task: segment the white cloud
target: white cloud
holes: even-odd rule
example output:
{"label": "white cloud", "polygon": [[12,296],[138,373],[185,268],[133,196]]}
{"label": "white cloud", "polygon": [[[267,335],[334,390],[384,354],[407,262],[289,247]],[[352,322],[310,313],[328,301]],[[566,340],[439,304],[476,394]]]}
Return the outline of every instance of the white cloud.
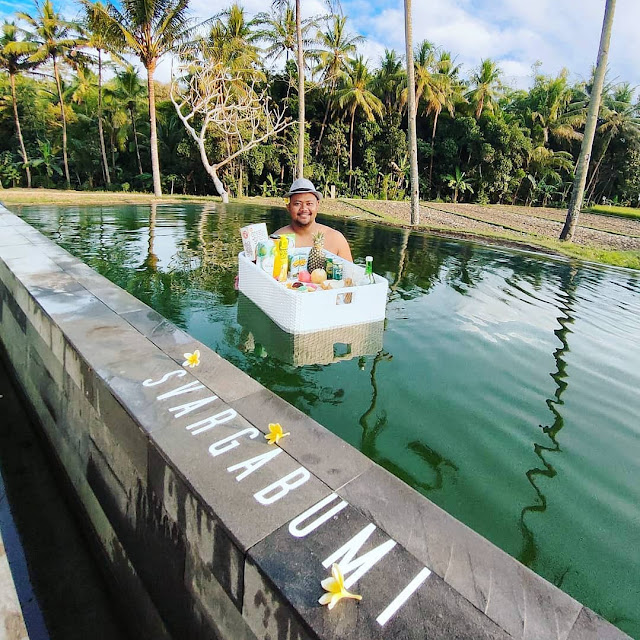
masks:
{"label": "white cloud", "polygon": [[[217,2],[213,8],[211,0],[191,0],[190,4],[190,8],[194,14],[207,18],[220,12],[231,6],[232,0],[224,2]],[[271,0],[238,0],[239,4],[244,8],[247,16],[251,16],[257,13],[270,11],[272,5]],[[304,0],[301,4],[303,18],[311,16],[320,15],[326,13],[326,5],[320,0]]]}
{"label": "white cloud", "polygon": [[[575,79],[588,77],[596,59],[604,11],[604,0],[431,0],[427,3],[413,3],[413,31],[414,43],[427,39],[451,52],[467,73],[479,64],[482,58],[490,57],[499,62],[506,75],[517,78],[521,87],[523,79],[529,77],[532,64],[540,59],[543,73],[555,75],[565,66]],[[640,2],[636,0],[618,0],[609,55],[610,78],[640,86],[640,39],[637,34],[637,26],[640,22]],[[365,4],[358,0],[342,0],[351,23],[381,47],[395,48],[400,54],[404,49],[404,16],[400,0],[379,0],[375,10],[375,2]]]}
{"label": "white cloud", "polygon": [[[536,60],[542,61],[542,72],[553,76],[566,66],[574,80],[588,78],[596,59],[604,10],[604,0],[429,0],[429,2],[414,2],[413,31],[415,44],[426,38],[451,52],[467,75],[483,58],[490,57],[500,64],[507,80],[513,79],[519,87],[530,83],[531,67]],[[402,0],[341,0],[351,33],[363,33],[368,40],[360,49],[373,66],[378,64],[385,48],[394,48],[401,56],[404,52],[404,13]],[[640,2],[636,0],[617,0],[609,58],[610,80],[630,82],[633,86],[640,86],[640,39],[637,34],[640,21]],[[193,14],[205,19],[231,5],[231,1],[212,3],[208,0],[191,0]],[[32,0],[10,4],[5,0],[0,0],[0,18],[12,19],[14,11],[20,9],[32,12],[36,9]],[[240,0],[248,16],[271,9],[271,0]],[[324,14],[326,7],[324,0],[303,0],[302,4],[304,16]],[[77,4],[71,0],[61,0],[55,4],[67,13],[77,11]],[[159,72],[159,79],[168,78],[168,66],[166,62]]]}

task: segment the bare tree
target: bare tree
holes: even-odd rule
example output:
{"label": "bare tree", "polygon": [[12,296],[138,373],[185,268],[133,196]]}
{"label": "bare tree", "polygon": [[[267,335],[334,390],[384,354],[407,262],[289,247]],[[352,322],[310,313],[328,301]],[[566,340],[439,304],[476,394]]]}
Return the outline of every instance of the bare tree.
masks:
{"label": "bare tree", "polygon": [[571,241],[578,223],[579,214],[582,205],[592,147],[596,129],[603,85],[606,72],[609,46],[615,8],[615,0],[607,0],[600,42],[596,69],[587,116],[584,135],[577,164],[572,194],[565,223],[560,235],[560,240]]}
{"label": "bare tree", "polygon": [[[188,133],[198,146],[203,166],[212,179],[218,193],[224,202],[228,202],[228,194],[219,176],[219,170],[237,157],[263,142],[292,124],[282,110],[271,104],[266,90],[258,91],[256,87],[257,80],[245,81],[243,74],[230,72],[224,63],[201,57],[204,62],[187,65],[183,69],[187,74],[182,82],[178,80],[172,81],[170,96],[178,114]],[[207,138],[216,136],[225,139],[227,156],[217,161],[210,160],[207,151]]]}

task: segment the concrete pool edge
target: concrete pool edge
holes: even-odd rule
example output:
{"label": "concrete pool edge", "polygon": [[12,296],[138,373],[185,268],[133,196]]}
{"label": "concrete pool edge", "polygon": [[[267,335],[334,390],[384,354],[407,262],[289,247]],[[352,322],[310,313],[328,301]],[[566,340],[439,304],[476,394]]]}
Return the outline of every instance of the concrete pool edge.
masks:
{"label": "concrete pool edge", "polygon": [[[578,638],[627,636],[529,570],[181,330],[88,267],[0,206],[0,338],[20,383],[77,492],[119,584],[139,601],[141,623],[158,637],[181,633],[200,638],[211,631],[222,638],[285,637],[310,638],[459,637]],[[343,601],[332,612],[317,604],[332,561],[341,561],[350,590],[364,596],[361,602]],[[263,436],[272,421],[291,433],[278,447],[267,445]],[[201,351],[201,365],[193,369],[181,367],[185,352]]]}

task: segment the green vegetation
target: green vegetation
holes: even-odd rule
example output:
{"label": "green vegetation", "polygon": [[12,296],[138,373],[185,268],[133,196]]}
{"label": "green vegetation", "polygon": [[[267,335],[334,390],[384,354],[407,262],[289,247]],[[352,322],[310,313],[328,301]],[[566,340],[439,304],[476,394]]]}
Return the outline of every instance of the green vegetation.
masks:
{"label": "green vegetation", "polygon": [[619,216],[622,217],[634,219],[640,219],[640,208],[634,208],[611,205],[595,205],[588,208],[586,211],[590,213]]}
{"label": "green vegetation", "polygon": [[[186,16],[189,0],[168,0],[164,3],[127,0],[117,5],[79,1],[81,24],[65,21],[50,0],[43,1],[35,15],[17,14],[15,23],[5,22],[0,40],[0,114],[0,185],[38,187],[193,195],[227,193],[233,197],[280,194],[297,172],[299,102],[295,4],[278,1],[258,16],[248,16],[241,4],[231,4],[195,32]],[[515,90],[505,85],[499,64],[486,57],[474,69],[455,64],[456,54],[426,41],[415,46],[416,121],[421,199],[566,207],[583,133],[591,82],[570,83],[567,69],[552,78],[537,68],[530,90]],[[305,172],[323,191],[333,184],[339,197],[403,200],[409,195],[409,164],[407,137],[407,78],[401,54],[388,50],[380,61],[367,61],[356,54],[362,38],[350,32],[348,16],[333,14],[301,22],[305,59]],[[623,204],[637,203],[640,197],[640,109],[634,90],[624,82],[605,86],[586,189],[586,204],[608,201]],[[190,123],[199,136],[206,118],[210,119],[200,141],[189,133],[174,104],[181,102],[189,113],[188,80],[198,74],[198,89],[227,97],[220,111],[196,113]],[[158,59],[171,54],[178,79],[172,88],[153,79]],[[281,104],[291,126],[270,128],[273,106]],[[123,65],[123,55],[140,59],[139,68]]]}

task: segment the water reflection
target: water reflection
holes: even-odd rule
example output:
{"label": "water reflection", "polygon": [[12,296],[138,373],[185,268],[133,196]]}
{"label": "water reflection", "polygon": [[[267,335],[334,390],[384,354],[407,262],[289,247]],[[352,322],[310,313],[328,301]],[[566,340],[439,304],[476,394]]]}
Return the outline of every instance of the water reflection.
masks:
{"label": "water reflection", "polygon": [[447,281],[456,292],[462,295],[469,295],[472,288],[476,286],[482,278],[482,266],[475,258],[472,244],[466,244],[462,246],[458,256],[454,263],[447,271]]}
{"label": "water reflection", "polygon": [[154,252],[154,244],[156,229],[157,203],[152,203],[150,208],[148,234],[148,247],[146,256],[140,267],[140,270],[146,270],[150,272],[157,272],[158,257]]}
{"label": "water reflection", "polygon": [[359,423],[362,429],[361,451],[369,457],[390,471],[409,485],[426,493],[433,490],[441,489],[443,485],[445,467],[457,472],[458,468],[453,462],[443,456],[423,442],[415,440],[408,442],[408,449],[417,455],[435,474],[435,481],[430,483],[423,480],[420,475],[409,472],[407,468],[397,463],[392,459],[382,454],[376,442],[388,425],[388,418],[387,413],[383,411],[376,415],[376,408],[378,396],[378,384],[376,378],[377,368],[381,362],[392,360],[393,356],[382,350],[375,355],[370,372],[370,381],[372,390],[370,405],[360,418]]}
{"label": "water reflection", "polygon": [[280,396],[313,417],[451,513],[587,605],[620,624],[627,633],[640,635],[640,561],[630,540],[637,536],[640,498],[640,434],[637,417],[640,413],[640,285],[637,274],[609,269],[597,269],[415,233],[345,220],[329,222],[347,236],[357,261],[373,254],[375,270],[390,281],[387,321],[369,343],[327,334],[312,353],[288,340],[232,288],[241,244],[238,228],[252,222],[265,222],[270,230],[285,224],[284,210],[214,204],[203,206],[180,206],[23,209],[23,217],[102,273],[199,339]]}
{"label": "water reflection", "polygon": [[[572,265],[561,273],[561,290],[564,300],[558,308],[561,314],[557,319],[560,327],[553,332],[561,344],[553,353],[557,369],[550,375],[556,384],[554,396],[546,400],[546,404],[553,417],[551,425],[539,426],[551,442],[551,446],[534,443],[534,451],[542,463],[542,468],[536,467],[527,470],[526,475],[538,498],[536,502],[523,508],[520,515],[520,527],[523,539],[523,547],[517,558],[525,565],[531,567],[537,560],[538,550],[532,530],[526,523],[526,514],[531,513],[544,513],[547,508],[547,499],[536,481],[538,476],[553,478],[557,473],[555,467],[544,457],[550,453],[561,453],[561,448],[556,436],[564,426],[564,420],[559,408],[563,405],[562,395],[568,387],[568,378],[566,356],[569,352],[568,338],[573,322],[573,309],[579,276],[576,267]],[[570,567],[561,570],[554,581],[559,588]]]}
{"label": "water reflection", "polygon": [[245,294],[239,293],[237,305],[237,320],[243,329],[240,339],[241,348],[245,351],[251,351],[263,357],[270,355],[284,362],[295,366],[312,365],[325,365],[368,355],[374,355],[382,348],[384,321],[336,328],[304,334],[292,334],[284,331],[253,302]]}

